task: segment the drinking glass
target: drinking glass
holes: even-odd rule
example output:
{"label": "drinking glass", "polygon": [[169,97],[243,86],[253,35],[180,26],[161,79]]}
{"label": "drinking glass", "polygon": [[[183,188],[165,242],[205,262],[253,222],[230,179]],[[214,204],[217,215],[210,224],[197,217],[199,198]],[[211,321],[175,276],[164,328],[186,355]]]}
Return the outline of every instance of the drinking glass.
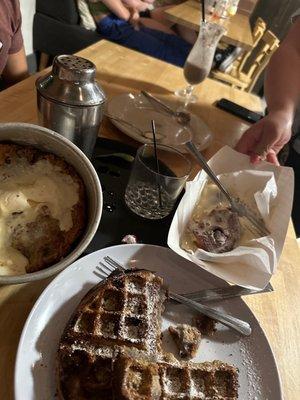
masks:
{"label": "drinking glass", "polygon": [[[138,149],[125,193],[125,201],[128,208],[136,214],[147,219],[157,220],[163,218],[170,214],[179,195],[191,171],[191,164],[188,158],[182,153],[171,147],[163,145],[157,145],[157,157],[158,163],[156,163],[155,153],[153,144],[146,144]],[[157,165],[159,169],[159,174],[157,171]]]}
{"label": "drinking glass", "polygon": [[183,109],[186,109],[189,103],[197,100],[197,96],[193,95],[194,86],[205,80],[211,69],[215,51],[220,39],[226,31],[224,27],[218,24],[211,22],[205,22],[201,21],[199,33],[196,41],[185,63],[183,71],[184,72],[184,76],[189,85],[185,89],[176,91],[176,95],[184,98],[184,104]]}

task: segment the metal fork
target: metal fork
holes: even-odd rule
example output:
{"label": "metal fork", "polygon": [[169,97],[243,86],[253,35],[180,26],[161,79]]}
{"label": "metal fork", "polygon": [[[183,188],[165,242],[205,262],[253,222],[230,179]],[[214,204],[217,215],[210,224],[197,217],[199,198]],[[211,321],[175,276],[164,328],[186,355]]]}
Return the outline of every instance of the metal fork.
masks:
{"label": "metal fork", "polygon": [[[246,322],[237,318],[231,316],[225,313],[215,309],[194,301],[176,293],[169,291],[168,294],[170,298],[195,310],[201,313],[214,319],[244,335],[249,336],[252,332],[250,325]],[[103,260],[104,262],[99,261],[99,266],[96,267],[96,271],[93,272],[101,278],[105,279],[114,271],[118,269],[123,270],[131,269],[124,266],[107,255]]]}
{"label": "metal fork", "polygon": [[231,196],[227,189],[224,186],[217,177],[206,161],[205,159],[193,143],[190,141],[185,143],[185,145],[190,152],[191,152],[210,178],[219,188],[229,202],[233,210],[241,217],[245,217],[258,232],[260,236],[266,236],[270,234],[270,232],[267,228],[262,218],[257,217],[255,213],[247,206],[241,202],[238,198]]}
{"label": "metal fork", "polygon": [[[201,289],[201,290],[189,293],[181,293],[181,295],[196,302],[212,302],[221,301],[227,299],[235,298],[248,295],[260,294],[273,292],[274,290],[270,282],[264,289],[250,289],[246,288],[236,285],[232,285],[223,287],[207,289]],[[98,267],[96,266],[97,272],[95,272],[97,276],[107,278],[106,271],[103,277],[103,271]],[[100,262],[102,268],[107,268],[110,274],[115,269],[109,269],[110,265],[106,265]],[[111,258],[107,255],[108,259]]]}

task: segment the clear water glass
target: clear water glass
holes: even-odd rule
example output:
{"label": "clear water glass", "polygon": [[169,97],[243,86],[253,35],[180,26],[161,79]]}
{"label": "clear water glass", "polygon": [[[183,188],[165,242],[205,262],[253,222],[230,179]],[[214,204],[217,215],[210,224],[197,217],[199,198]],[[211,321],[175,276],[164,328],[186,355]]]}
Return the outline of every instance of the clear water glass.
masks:
{"label": "clear water glass", "polygon": [[129,209],[143,218],[155,220],[164,218],[170,214],[183,187],[191,171],[191,164],[188,158],[183,154],[177,150],[171,147],[163,145],[157,145],[157,154],[159,169],[158,174],[153,144],[146,144],[138,149],[125,193],[125,202]]}

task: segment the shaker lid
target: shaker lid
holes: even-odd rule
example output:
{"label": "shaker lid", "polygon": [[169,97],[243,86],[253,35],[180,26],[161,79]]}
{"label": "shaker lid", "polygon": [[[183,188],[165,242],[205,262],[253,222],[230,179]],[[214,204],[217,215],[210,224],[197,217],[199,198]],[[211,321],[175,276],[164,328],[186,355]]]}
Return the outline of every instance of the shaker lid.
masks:
{"label": "shaker lid", "polygon": [[52,69],[50,73],[37,79],[36,83],[36,87],[42,96],[57,102],[63,103],[76,106],[87,106],[98,105],[106,101],[106,97],[101,87],[95,79],[96,69],[95,65],[89,60],[73,55],[59,55],[54,58]]}

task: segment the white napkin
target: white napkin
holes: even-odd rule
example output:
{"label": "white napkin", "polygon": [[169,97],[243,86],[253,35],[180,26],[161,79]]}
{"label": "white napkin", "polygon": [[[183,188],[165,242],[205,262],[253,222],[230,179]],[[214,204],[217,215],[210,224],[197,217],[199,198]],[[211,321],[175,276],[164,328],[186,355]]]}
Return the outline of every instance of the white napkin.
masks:
{"label": "white napkin", "polygon": [[187,183],[185,193],[176,211],[169,231],[168,240],[169,247],[178,254],[191,261],[213,274],[223,279],[247,288],[264,288],[276,270],[277,265],[283,246],[291,214],[294,185],[294,178],[293,169],[286,167],[280,167],[264,162],[255,165],[251,164],[248,157],[235,151],[226,145],[209,161],[209,165],[220,178],[229,191],[239,197],[250,206],[259,210],[270,232],[270,236],[250,240],[246,244],[226,253],[216,254],[199,249],[192,254],[181,248],[180,244],[182,235],[189,223],[195,207],[198,202],[207,179],[206,173],[202,170],[193,181]]}

